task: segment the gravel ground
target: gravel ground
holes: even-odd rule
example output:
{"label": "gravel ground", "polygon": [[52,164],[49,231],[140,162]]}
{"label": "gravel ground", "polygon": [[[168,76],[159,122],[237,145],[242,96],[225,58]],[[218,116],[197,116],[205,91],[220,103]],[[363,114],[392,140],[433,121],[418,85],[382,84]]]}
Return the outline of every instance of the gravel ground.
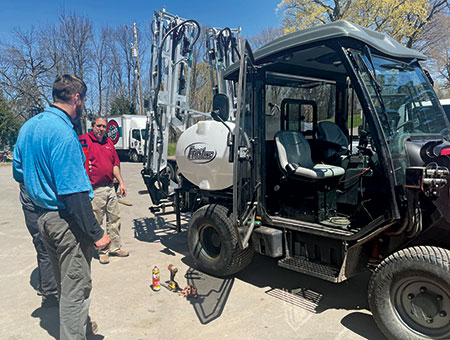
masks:
{"label": "gravel ground", "polygon": [[[316,340],[333,339],[346,340],[361,339],[384,340],[367,308],[366,288],[369,276],[363,275],[340,284],[333,284],[278,267],[275,260],[257,255],[247,268],[233,277],[221,279],[206,275],[194,269],[186,244],[186,229],[188,216],[183,217],[183,231],[178,233],[174,231],[175,215],[155,216],[148,210],[150,200],[140,175],[141,164],[122,163],[122,171],[129,193],[126,199],[132,206],[121,205],[123,248],[130,251],[129,258],[111,258],[111,264],[102,265],[94,258],[92,265],[93,286],[90,316],[99,324],[99,333],[90,339],[133,339],[263,339],[305,339]],[[18,186],[12,179],[10,163],[0,167],[0,177],[2,185],[0,227],[0,339],[58,339],[58,308],[40,309],[40,297],[36,295],[36,254],[26,228],[18,197]],[[150,290],[152,266],[159,265],[162,282],[169,279],[168,264],[174,264],[179,270],[176,278],[180,285],[195,284],[198,290],[199,297],[190,301],[163,288],[158,293]]]}

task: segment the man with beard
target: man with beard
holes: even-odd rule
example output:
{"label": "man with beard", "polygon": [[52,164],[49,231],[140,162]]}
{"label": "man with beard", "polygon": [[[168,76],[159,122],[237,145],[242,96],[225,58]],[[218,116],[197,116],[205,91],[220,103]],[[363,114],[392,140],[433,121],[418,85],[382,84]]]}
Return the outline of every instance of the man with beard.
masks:
{"label": "man with beard", "polygon": [[88,156],[86,169],[87,169],[90,181],[94,191],[94,198],[92,202],[93,210],[98,223],[102,226],[104,217],[106,214],[106,232],[112,241],[109,250],[99,250],[99,263],[104,264],[109,263],[109,256],[127,257],[129,252],[121,248],[120,226],[121,226],[119,209],[117,195],[113,184],[114,178],[118,180],[121,197],[125,197],[127,191],[121,175],[119,166],[120,162],[112,140],[106,136],[107,123],[105,117],[95,117],[92,121],[92,131],[78,137],[87,148]]}
{"label": "man with beard", "polygon": [[16,181],[24,183],[26,191],[37,208],[39,217],[38,222],[39,229],[50,258],[58,286],[60,323],[60,339],[86,339],[86,333],[95,332],[97,327],[89,318],[88,313],[90,301],[91,281],[90,264],[94,245],[101,250],[109,246],[110,240],[98,224],[93,214],[91,202],[93,191],[84,167],[84,156],[72,122],[81,115],[85,103],[87,88],[82,80],[73,75],[67,74],[57,77],[53,85],[53,104],[42,113],[27,121],[20,130],[14,151],[13,166],[13,175]]}

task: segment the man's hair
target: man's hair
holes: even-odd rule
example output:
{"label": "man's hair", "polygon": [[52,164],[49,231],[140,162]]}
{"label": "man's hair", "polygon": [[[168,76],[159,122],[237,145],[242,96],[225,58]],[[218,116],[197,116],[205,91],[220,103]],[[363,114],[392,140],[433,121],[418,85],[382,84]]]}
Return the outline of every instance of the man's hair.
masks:
{"label": "man's hair", "polygon": [[108,122],[107,118],[104,116],[98,115],[94,115],[92,119],[91,120],[91,126],[93,127],[98,119],[102,119],[106,122]]}
{"label": "man's hair", "polygon": [[53,89],[52,94],[54,102],[69,102],[72,97],[78,93],[80,95],[80,99],[84,99],[86,95],[87,91],[87,87],[84,81],[74,75],[70,74],[65,74],[57,76],[57,77],[53,85]]}

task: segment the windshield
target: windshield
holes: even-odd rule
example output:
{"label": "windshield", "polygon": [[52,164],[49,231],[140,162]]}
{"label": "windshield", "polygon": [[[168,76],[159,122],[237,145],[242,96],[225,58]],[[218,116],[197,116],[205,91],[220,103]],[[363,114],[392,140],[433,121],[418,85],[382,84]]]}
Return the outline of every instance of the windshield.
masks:
{"label": "windshield", "polygon": [[141,135],[143,140],[146,140],[147,138],[147,130],[145,129],[141,129]]}
{"label": "windshield", "polygon": [[436,95],[423,73],[416,63],[412,65],[379,57],[373,56],[373,67],[367,56],[359,54],[358,62],[364,82],[368,89],[376,108],[388,142],[396,138],[398,134],[423,135],[434,135],[441,134],[448,138],[449,130],[449,124],[447,119]]}
{"label": "windshield", "polygon": [[442,135],[449,140],[450,134],[449,123],[434,91],[415,60],[409,64],[360,52],[355,52],[357,64],[364,82],[368,90],[382,126],[391,154],[398,183],[404,183],[404,170],[408,165],[405,152],[405,142],[412,136],[431,138]]}

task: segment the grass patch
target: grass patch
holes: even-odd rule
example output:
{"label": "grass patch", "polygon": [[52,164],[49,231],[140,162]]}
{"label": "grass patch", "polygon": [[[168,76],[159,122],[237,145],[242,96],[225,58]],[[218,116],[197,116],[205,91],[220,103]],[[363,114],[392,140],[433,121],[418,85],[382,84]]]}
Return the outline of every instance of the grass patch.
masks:
{"label": "grass patch", "polygon": [[176,143],[169,143],[168,146],[168,156],[173,156],[175,155],[176,147]]}
{"label": "grass patch", "polygon": [[[354,114],[353,117],[353,128],[357,128],[358,126],[362,125],[363,120],[360,114]],[[349,116],[348,119],[347,126],[350,130],[351,126],[351,117]],[[334,122],[335,120],[334,116],[333,118],[331,118],[318,121],[329,121]]]}

